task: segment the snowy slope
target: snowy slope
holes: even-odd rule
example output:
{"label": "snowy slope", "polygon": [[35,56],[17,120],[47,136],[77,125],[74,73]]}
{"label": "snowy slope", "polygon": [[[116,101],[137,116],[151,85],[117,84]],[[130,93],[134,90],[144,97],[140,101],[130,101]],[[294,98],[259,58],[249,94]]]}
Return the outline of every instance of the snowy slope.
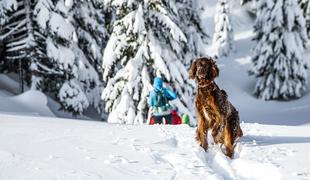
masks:
{"label": "snowy slope", "polygon": [[199,148],[194,139],[195,128],[191,128],[185,125],[177,126],[135,126],[111,124],[101,122],[81,121],[75,120],[9,115],[0,115],[0,180],[47,180],[51,179],[64,180],[72,179],[76,180],[83,179],[136,179],[231,179],[310,179],[310,135],[308,127],[296,127],[270,126],[255,124],[242,124],[245,134],[237,148],[236,157],[233,161],[225,157],[217,146],[213,144],[207,154]]}
{"label": "snowy slope", "polygon": [[17,94],[18,88],[18,83],[13,80],[7,76],[2,74],[0,74],[0,99],[1,97],[0,106],[0,112],[3,113],[9,114],[13,113],[14,114],[31,115],[50,116],[54,117],[55,116],[47,106],[48,100],[46,96],[42,93],[38,91],[27,91],[24,93],[16,96],[13,94]]}
{"label": "snowy slope", "polygon": [[[221,88],[228,92],[230,101],[236,106],[240,113],[241,121],[247,122],[280,125],[299,125],[310,124],[310,84],[308,81],[307,89],[301,98],[299,99],[288,101],[263,101],[253,96],[253,91],[255,86],[256,80],[253,76],[248,76],[248,71],[250,67],[252,51],[251,51],[254,46],[252,39],[254,35],[253,32],[253,27],[254,19],[251,19],[245,9],[238,4],[238,1],[230,1],[232,7],[231,12],[235,37],[234,45],[235,47],[234,53],[232,53],[227,57],[216,60],[220,70],[220,74],[216,81]],[[211,0],[202,4],[205,10],[201,17],[205,20],[205,28],[208,28],[211,35],[214,33],[214,24],[213,19],[215,11],[216,0]],[[210,44],[206,50],[208,54],[212,55],[213,53],[212,45]],[[310,65],[310,52],[308,51],[305,58]],[[310,79],[310,71],[308,71],[308,79]]]}
{"label": "snowy slope", "polygon": [[[58,103],[50,97],[43,93],[39,91],[31,90],[27,87],[25,87],[25,92],[20,94],[19,89],[19,85],[17,81],[10,77],[4,74],[0,74],[0,114],[12,114],[29,115],[44,116],[55,117],[72,118],[72,113],[64,112],[61,108],[60,104]],[[89,119],[85,116],[77,116],[76,118]]]}
{"label": "snowy slope", "polygon": [[[251,32],[241,32],[244,34],[237,34],[237,38],[235,44],[238,52],[233,54],[229,57],[220,59],[217,63],[220,67],[220,75],[217,81],[220,87],[228,92],[230,99],[240,112],[241,120],[247,122],[256,122],[266,124],[289,125],[301,125],[310,123],[310,84],[308,83],[306,91],[300,99],[288,101],[265,101],[255,98],[252,93],[256,82],[256,80],[253,76],[248,76],[248,72],[250,63],[250,53],[252,45],[251,38]],[[308,71],[308,77],[310,77],[310,73]]]}

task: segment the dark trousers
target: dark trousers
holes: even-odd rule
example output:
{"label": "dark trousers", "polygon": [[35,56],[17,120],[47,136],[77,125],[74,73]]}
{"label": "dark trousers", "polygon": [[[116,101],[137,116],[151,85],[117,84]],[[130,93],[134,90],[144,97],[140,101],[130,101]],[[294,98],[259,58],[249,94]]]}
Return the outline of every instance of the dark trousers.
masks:
{"label": "dark trousers", "polygon": [[166,124],[172,124],[172,114],[168,114],[170,115],[157,116],[153,116],[154,119],[154,123],[157,124],[163,124],[164,122],[163,118],[165,118],[166,122]]}

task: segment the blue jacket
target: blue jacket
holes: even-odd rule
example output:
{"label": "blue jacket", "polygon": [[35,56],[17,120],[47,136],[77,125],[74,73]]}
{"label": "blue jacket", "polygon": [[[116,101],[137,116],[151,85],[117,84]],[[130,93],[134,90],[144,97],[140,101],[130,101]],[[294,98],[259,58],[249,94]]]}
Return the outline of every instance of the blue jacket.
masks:
{"label": "blue jacket", "polygon": [[172,91],[167,88],[165,88],[163,89],[162,85],[163,83],[161,78],[157,77],[154,79],[154,83],[153,85],[154,89],[155,90],[151,91],[149,101],[149,105],[150,107],[154,106],[155,102],[156,92],[163,90],[165,95],[168,101],[173,100],[177,98],[177,94],[176,93]]}

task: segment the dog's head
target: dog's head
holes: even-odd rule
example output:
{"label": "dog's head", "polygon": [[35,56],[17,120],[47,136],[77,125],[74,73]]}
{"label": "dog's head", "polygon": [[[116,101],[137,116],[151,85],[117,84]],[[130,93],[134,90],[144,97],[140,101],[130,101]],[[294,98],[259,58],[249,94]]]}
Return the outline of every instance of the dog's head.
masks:
{"label": "dog's head", "polygon": [[211,58],[202,57],[202,58],[195,59],[191,66],[189,70],[189,78],[199,80],[197,81],[204,80],[213,81],[219,74],[219,70],[214,60]]}

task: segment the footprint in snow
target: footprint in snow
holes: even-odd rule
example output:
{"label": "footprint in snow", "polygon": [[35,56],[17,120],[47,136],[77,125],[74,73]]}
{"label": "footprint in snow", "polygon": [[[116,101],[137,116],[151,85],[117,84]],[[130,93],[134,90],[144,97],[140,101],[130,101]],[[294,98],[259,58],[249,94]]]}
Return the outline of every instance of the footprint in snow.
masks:
{"label": "footprint in snow", "polygon": [[93,157],[87,156],[84,158],[87,160],[95,160],[97,158]]}
{"label": "footprint in snow", "polygon": [[268,154],[270,155],[272,154],[276,154],[280,155],[279,154],[283,156],[291,156],[295,155],[295,150],[294,150],[290,148],[282,147],[273,147],[269,150]]}
{"label": "footprint in snow", "polygon": [[140,140],[139,139],[131,138],[130,141],[133,142],[139,142]]}
{"label": "footprint in snow", "polygon": [[143,169],[142,170],[143,175],[149,175],[151,173],[150,170],[151,169],[145,168]]}
{"label": "footprint in snow", "polygon": [[136,144],[131,144],[128,146],[130,146],[132,150],[137,151],[143,151],[143,149],[144,147],[140,145]]}
{"label": "footprint in snow", "polygon": [[112,144],[115,145],[123,145],[125,140],[126,142],[128,139],[129,138],[124,138],[116,137],[114,141],[112,141]]}
{"label": "footprint in snow", "polygon": [[49,157],[47,158],[52,159],[58,159],[62,158],[62,157],[54,155],[49,155]]}
{"label": "footprint in snow", "polygon": [[153,169],[149,171],[151,172],[151,173],[156,175],[160,173],[162,171],[155,169]]}
{"label": "footprint in snow", "polygon": [[171,147],[177,147],[178,146],[178,142],[176,138],[174,137],[176,136],[169,136],[167,137],[166,138],[166,139],[162,141],[157,142],[154,144],[162,144],[167,145]]}
{"label": "footprint in snow", "polygon": [[75,147],[76,150],[84,152],[88,152],[88,150],[82,147],[76,146],[78,147]]}
{"label": "footprint in snow", "polygon": [[126,158],[125,158],[122,156],[110,154],[109,157],[110,160],[105,160],[105,164],[117,163],[128,164],[137,163],[140,161],[134,160],[130,160]]}
{"label": "footprint in snow", "polygon": [[309,179],[310,177],[310,173],[308,172],[300,172],[296,173],[296,177],[297,176],[300,178],[305,179]]}
{"label": "footprint in snow", "polygon": [[118,136],[113,142],[112,140],[112,144],[115,145],[119,145],[120,139]]}

